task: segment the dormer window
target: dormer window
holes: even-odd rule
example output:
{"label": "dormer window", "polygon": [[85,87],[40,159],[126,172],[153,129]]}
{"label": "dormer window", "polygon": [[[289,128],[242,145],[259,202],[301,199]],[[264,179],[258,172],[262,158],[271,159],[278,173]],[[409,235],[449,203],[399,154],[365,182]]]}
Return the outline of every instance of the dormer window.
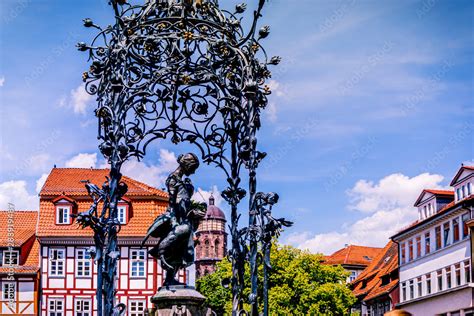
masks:
{"label": "dormer window", "polygon": [[127,224],[128,216],[128,206],[124,204],[119,204],[117,208],[117,218],[119,222],[119,223],[124,225]]}
{"label": "dormer window", "polygon": [[474,166],[466,166],[462,165],[452,180],[450,186],[454,187],[456,194],[456,202],[460,201],[471,195],[473,190],[472,186],[474,177]]}
{"label": "dormer window", "polygon": [[71,215],[73,211],[73,206],[75,205],[75,201],[67,196],[62,195],[51,201],[54,203],[56,210],[56,224],[59,225],[68,225],[72,223],[72,220]]}
{"label": "dormer window", "polygon": [[71,223],[71,216],[70,218],[71,212],[71,206],[69,205],[57,205],[56,208],[56,223],[62,225],[66,225]]}
{"label": "dormer window", "polygon": [[5,250],[3,254],[3,264],[4,266],[15,265],[15,266],[19,264],[19,251],[17,250]]}

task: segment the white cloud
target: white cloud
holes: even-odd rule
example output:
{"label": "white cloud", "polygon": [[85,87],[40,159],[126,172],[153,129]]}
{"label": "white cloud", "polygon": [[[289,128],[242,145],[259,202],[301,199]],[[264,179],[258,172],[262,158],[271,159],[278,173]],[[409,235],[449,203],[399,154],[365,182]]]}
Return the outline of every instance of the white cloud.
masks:
{"label": "white cloud", "polygon": [[9,181],[0,183],[0,209],[5,210],[8,208],[8,203],[13,203],[16,210],[37,210],[39,206],[38,198],[37,195],[30,195],[27,190],[27,185],[26,181],[19,180],[17,181]]}
{"label": "white cloud", "polygon": [[273,80],[269,80],[268,85],[270,88],[273,94],[279,97],[281,97],[286,95],[286,94],[285,90],[287,88],[279,82],[275,80],[271,79]]}
{"label": "white cloud", "polygon": [[48,173],[44,173],[36,182],[36,191],[38,194],[41,190],[49,174]]}
{"label": "white cloud", "polygon": [[81,153],[71,158],[70,160],[66,161],[65,166],[69,168],[95,168],[97,163],[97,154],[95,153],[89,154],[85,153]]}
{"label": "white cloud", "polygon": [[419,175],[412,178],[399,173],[395,173],[385,177],[375,184],[371,181],[363,180],[359,180],[355,185],[348,193],[351,198],[351,204],[348,208],[359,211],[370,213],[382,210],[393,209],[399,207],[411,206],[420,192],[425,188],[440,188],[439,184],[444,178],[440,175],[425,173]]}
{"label": "white cloud", "polygon": [[0,78],[0,87],[3,87],[5,82],[5,77],[3,76],[1,77]]}
{"label": "white cloud", "polygon": [[270,122],[275,123],[277,120],[277,108],[275,103],[271,102],[270,101],[266,109],[266,116]]}
{"label": "white cloud", "polygon": [[[93,97],[85,91],[85,86],[86,85],[82,84],[75,89],[71,90],[70,95],[70,104],[74,111],[74,113],[80,114],[84,114],[86,113],[86,109]],[[61,99],[60,104],[65,102]]]}
{"label": "white cloud", "polygon": [[[269,80],[268,85],[273,95],[279,98],[284,97],[287,95],[286,91],[286,86],[282,85],[281,83],[277,81],[272,79],[273,80]],[[270,101],[268,104],[265,112],[266,116],[270,122],[275,123],[277,120],[277,113],[278,111],[276,102]]]}
{"label": "white cloud", "polygon": [[192,197],[192,199],[198,202],[202,202],[209,203],[209,199],[211,195],[211,193],[215,200],[215,206],[220,207],[222,202],[224,201],[222,197],[221,196],[220,192],[217,187],[217,186],[213,185],[210,191],[203,190],[202,188],[198,188]]}
{"label": "white cloud", "polygon": [[442,188],[440,184],[444,178],[440,175],[425,173],[411,178],[402,174],[397,173],[386,176],[376,183],[365,180],[359,180],[352,189],[347,192],[351,199],[348,209],[371,215],[369,215],[353,223],[343,225],[339,231],[333,231],[314,235],[307,232],[295,233],[288,236],[286,242],[303,249],[308,249],[314,252],[321,252],[325,254],[330,254],[348,244],[354,244],[383,247],[388,241],[389,237],[402,228],[417,219],[417,212],[413,205],[416,199],[424,188]]}
{"label": "white cloud", "polygon": [[[178,165],[175,153],[161,148],[159,162],[157,165],[151,165],[135,160],[130,160],[124,163],[121,170],[123,174],[134,179],[155,187],[162,188],[169,173],[175,170]],[[109,168],[110,166],[106,163],[98,166],[102,168]]]}

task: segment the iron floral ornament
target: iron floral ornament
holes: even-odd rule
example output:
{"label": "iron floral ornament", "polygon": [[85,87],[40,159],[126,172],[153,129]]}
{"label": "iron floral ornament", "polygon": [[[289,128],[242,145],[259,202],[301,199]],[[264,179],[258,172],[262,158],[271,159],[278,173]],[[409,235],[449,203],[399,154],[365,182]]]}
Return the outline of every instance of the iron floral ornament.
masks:
{"label": "iron floral ornament", "polygon": [[[257,149],[257,131],[261,126],[260,114],[268,102],[267,97],[271,92],[265,81],[272,76],[268,67],[280,63],[280,56],[269,57],[260,42],[270,34],[269,26],[256,27],[266,0],[259,0],[246,32],[242,25],[246,4],[238,4],[232,12],[219,8],[218,0],[147,0],[141,5],[133,5],[124,0],[110,0],[115,16],[115,23],[104,28],[97,25],[90,19],[84,19],[84,27],[97,29],[98,33],[90,43],[78,42],[78,49],[88,54],[90,67],[83,75],[86,91],[96,97],[97,107],[99,149],[111,166],[110,177],[102,189],[95,187],[96,193],[104,203],[100,216],[84,214],[77,220],[80,224],[94,230],[97,253],[103,261],[97,293],[99,315],[110,315],[114,307],[115,271],[118,258],[117,237],[120,227],[117,218],[117,203],[127,190],[121,180],[121,166],[128,158],[144,158],[149,144],[158,139],[167,139],[176,144],[184,142],[195,145],[204,163],[215,165],[224,172],[228,186],[222,193],[231,210],[230,230],[231,240],[230,258],[233,268],[232,286],[234,315],[240,313],[245,300],[250,299],[253,316],[258,314],[257,286],[258,282],[257,272],[260,237],[253,232],[259,220],[257,210],[257,167],[266,154]],[[249,224],[247,228],[239,228],[240,213],[237,206],[246,195],[248,199]],[[248,261],[251,269],[251,294],[249,298],[243,297],[244,269]],[[247,170],[248,189],[242,188],[243,170]]]}

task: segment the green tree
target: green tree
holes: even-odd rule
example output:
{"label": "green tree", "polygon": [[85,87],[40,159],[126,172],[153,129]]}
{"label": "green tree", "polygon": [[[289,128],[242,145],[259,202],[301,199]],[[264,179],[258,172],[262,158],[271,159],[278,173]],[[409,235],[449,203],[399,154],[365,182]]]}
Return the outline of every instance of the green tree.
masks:
{"label": "green tree", "polygon": [[[275,244],[272,248],[271,257],[272,271],[269,278],[269,306],[271,315],[347,315],[350,308],[355,302],[355,298],[345,283],[348,273],[340,266],[335,267],[321,264],[322,258],[320,254],[313,254],[288,246],[283,246]],[[197,280],[197,289],[206,296],[208,305],[219,315],[230,315],[231,309],[231,289],[222,286],[222,280],[232,277],[231,266],[228,260],[218,263],[216,272],[203,277]],[[251,291],[247,286],[244,291],[244,295],[248,295]],[[249,274],[246,270],[246,283],[249,283]]]}

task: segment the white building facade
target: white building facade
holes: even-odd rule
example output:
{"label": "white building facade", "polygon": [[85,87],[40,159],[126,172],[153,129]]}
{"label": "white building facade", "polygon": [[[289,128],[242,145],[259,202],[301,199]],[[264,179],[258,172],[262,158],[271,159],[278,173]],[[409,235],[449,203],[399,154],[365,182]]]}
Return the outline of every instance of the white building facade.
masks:
{"label": "white building facade", "polygon": [[399,254],[399,270],[400,308],[415,315],[474,315],[474,295],[472,279],[472,263],[470,231],[468,224],[472,216],[474,198],[472,188],[474,181],[474,168],[462,166],[451,184],[453,191],[431,190],[424,190],[414,205],[418,208],[419,220],[391,238],[398,244]]}

